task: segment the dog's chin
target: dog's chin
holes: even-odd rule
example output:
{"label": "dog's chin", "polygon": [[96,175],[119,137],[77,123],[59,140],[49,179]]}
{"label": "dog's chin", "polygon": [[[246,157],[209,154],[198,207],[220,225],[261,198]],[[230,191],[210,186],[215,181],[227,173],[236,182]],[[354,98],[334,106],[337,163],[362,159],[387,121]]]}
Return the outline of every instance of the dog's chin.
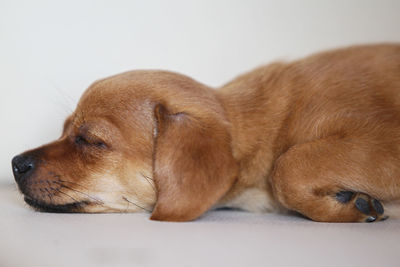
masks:
{"label": "dog's chin", "polygon": [[41,201],[33,199],[25,195],[24,200],[24,201],[33,208],[38,211],[42,212],[63,213],[80,213],[84,212],[83,208],[89,204],[89,202],[85,201],[69,203],[57,205],[45,203]]}

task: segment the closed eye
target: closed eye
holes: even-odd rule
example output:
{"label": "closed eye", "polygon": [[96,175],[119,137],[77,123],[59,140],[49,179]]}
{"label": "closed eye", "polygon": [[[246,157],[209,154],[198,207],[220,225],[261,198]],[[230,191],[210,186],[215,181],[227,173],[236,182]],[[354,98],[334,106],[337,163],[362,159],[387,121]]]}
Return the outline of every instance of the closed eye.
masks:
{"label": "closed eye", "polygon": [[78,135],[80,136],[76,136],[75,139],[75,143],[79,145],[88,145],[90,144],[87,139],[86,139],[82,136]]}
{"label": "closed eye", "polygon": [[78,145],[91,146],[95,146],[101,148],[105,148],[107,147],[105,143],[101,141],[93,141],[89,140],[83,136],[81,135],[79,135],[75,137],[75,143]]}

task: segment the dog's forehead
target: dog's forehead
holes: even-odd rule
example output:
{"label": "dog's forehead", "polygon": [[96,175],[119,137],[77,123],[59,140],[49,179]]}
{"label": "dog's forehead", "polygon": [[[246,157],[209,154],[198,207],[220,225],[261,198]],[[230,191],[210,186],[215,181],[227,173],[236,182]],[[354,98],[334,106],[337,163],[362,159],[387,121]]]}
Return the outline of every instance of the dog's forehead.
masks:
{"label": "dog's forehead", "polygon": [[120,97],[120,101],[130,98],[130,99],[141,98],[158,98],[172,93],[175,94],[196,94],[201,95],[208,94],[208,88],[189,77],[184,75],[168,71],[150,70],[137,70],[123,73],[103,79],[97,81],[92,84],[85,93],[84,96],[86,95],[104,97],[109,96],[114,99]]}
{"label": "dog's forehead", "polygon": [[90,86],[81,97],[75,111],[72,115],[72,119],[74,127],[79,127],[89,122],[93,122],[97,123],[103,121],[109,121],[121,127],[144,127],[144,123],[150,123],[152,120],[152,104],[157,98],[155,92],[160,83],[151,79],[151,77],[160,76],[152,72],[139,72],[135,71],[114,76],[97,81]]}
{"label": "dog's forehead", "polygon": [[141,107],[139,106],[146,104],[146,99],[151,99],[151,87],[142,82],[135,81],[124,75],[122,76],[116,76],[97,81],[90,86],[84,93],[79,101],[76,109],[77,113],[91,114],[96,115],[116,113],[120,113],[126,111],[132,111]]}
{"label": "dog's forehead", "polygon": [[216,97],[212,90],[206,86],[186,76],[172,72],[162,71],[156,71],[131,71],[106,78],[95,82],[88,88],[81,98],[77,107],[76,114],[103,116],[116,116],[124,120],[128,116],[137,116],[136,121],[143,120],[151,120],[145,116],[151,116],[153,107],[159,103],[166,104],[171,112],[179,112],[182,110],[189,112],[195,108],[194,112],[200,116],[200,110],[205,108],[200,103],[208,103],[206,112],[222,113],[222,111],[218,105]]}
{"label": "dog's forehead", "polygon": [[122,108],[132,107],[132,102],[141,102],[145,100],[150,100],[158,98],[157,95],[163,94],[167,87],[175,87],[170,85],[176,80],[181,79],[181,75],[162,71],[131,71],[102,79],[95,82],[85,91],[80,100],[79,106],[95,108],[98,107],[104,108],[110,106],[117,109]]}

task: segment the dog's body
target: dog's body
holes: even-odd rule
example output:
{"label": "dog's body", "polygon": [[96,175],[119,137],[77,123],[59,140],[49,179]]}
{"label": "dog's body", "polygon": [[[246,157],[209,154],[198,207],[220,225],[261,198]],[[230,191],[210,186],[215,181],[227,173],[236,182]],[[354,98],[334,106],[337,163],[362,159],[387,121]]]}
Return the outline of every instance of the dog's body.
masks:
{"label": "dog's body", "polygon": [[277,210],[294,210],[316,221],[342,222],[382,220],[386,218],[381,201],[385,204],[395,203],[400,200],[400,45],[376,45],[354,47],[322,53],[291,63],[277,63],[260,68],[243,75],[216,91],[181,75],[157,71],[135,71],[121,74],[94,83],[83,95],[75,112],[67,119],[62,137],[50,144],[16,157],[13,161],[14,174],[26,201],[36,208],[53,211],[104,212],[152,210],[152,219],[176,221],[193,220],[212,207],[232,207],[258,212]]}

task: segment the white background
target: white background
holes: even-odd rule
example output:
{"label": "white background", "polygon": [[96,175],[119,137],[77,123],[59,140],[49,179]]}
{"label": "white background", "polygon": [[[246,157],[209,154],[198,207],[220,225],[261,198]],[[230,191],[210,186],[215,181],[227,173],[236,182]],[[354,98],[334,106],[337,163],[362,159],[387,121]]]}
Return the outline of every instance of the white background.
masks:
{"label": "white background", "polygon": [[12,182],[10,162],[13,155],[57,138],[60,133],[63,119],[73,110],[80,95],[90,83],[99,78],[127,70],[149,68],[174,70],[183,73],[211,86],[219,86],[240,73],[277,59],[291,60],[319,50],[352,44],[391,41],[400,41],[400,1],[390,0],[281,1],[219,1],[215,0],[189,1],[116,1],[41,1],[8,1],[0,0],[0,125],[1,129],[0,144],[0,181]]}

